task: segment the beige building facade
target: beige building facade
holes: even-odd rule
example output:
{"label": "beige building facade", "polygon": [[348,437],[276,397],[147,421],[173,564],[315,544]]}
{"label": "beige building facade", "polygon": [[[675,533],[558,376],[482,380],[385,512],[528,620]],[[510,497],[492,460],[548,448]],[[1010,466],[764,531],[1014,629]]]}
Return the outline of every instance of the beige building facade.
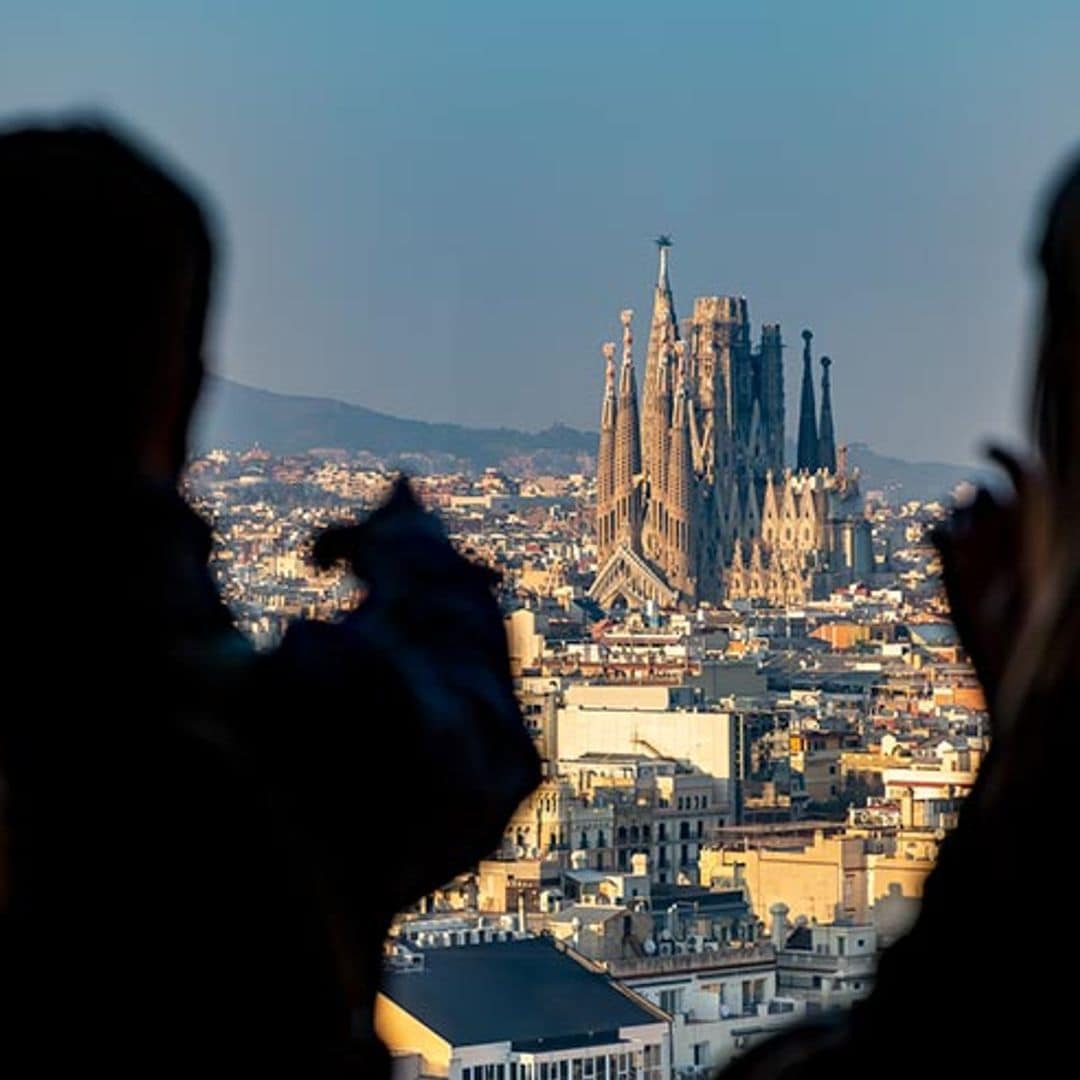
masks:
{"label": "beige building facade", "polygon": [[874,918],[876,904],[885,900],[896,906],[897,899],[918,900],[937,854],[937,840],[928,834],[902,831],[887,838],[847,831],[830,836],[819,830],[809,842],[711,845],[702,850],[699,862],[702,884],[739,882],[747,888],[753,909],[758,917],[767,922],[772,905],[784,904],[793,918],[821,924],[839,921],[868,922]]}

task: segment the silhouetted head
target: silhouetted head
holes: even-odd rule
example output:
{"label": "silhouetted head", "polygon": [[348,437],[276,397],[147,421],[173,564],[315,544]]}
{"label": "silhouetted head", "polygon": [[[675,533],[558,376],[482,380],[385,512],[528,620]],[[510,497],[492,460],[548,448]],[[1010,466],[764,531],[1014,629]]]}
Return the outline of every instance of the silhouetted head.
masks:
{"label": "silhouetted head", "polygon": [[76,476],[100,472],[140,473],[161,480],[175,479],[184,461],[187,429],[202,379],[202,344],[211,287],[212,244],[205,218],[196,200],[145,153],[103,126],[74,125],[18,129],[0,134],[0,264],[6,284],[0,294],[0,343],[11,399],[46,448],[75,456],[70,461]]}
{"label": "silhouetted head", "polygon": [[1035,437],[1049,474],[1060,494],[1071,502],[1072,513],[1080,503],[1080,158],[1073,160],[1051,202],[1047,224],[1039,250],[1039,261],[1045,277],[1045,305],[1041,347],[1036,374],[1033,403],[1033,417]]}

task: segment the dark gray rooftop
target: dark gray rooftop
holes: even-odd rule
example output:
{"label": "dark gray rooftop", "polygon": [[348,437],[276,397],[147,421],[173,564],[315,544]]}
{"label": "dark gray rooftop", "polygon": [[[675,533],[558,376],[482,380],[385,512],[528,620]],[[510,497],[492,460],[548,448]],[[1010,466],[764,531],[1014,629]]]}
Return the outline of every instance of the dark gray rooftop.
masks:
{"label": "dark gray rooftop", "polygon": [[535,939],[424,950],[424,971],[386,974],[382,990],[386,996],[456,1047],[509,1040],[518,1049],[540,1049],[616,1041],[619,1027],[658,1022],[658,1017],[620,992],[606,975],[594,973],[556,948],[548,939]]}

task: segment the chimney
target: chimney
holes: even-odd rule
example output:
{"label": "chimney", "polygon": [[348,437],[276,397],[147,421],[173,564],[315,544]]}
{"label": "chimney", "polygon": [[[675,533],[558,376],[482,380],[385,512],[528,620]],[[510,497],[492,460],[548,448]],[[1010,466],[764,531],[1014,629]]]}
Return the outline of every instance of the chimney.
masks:
{"label": "chimney", "polygon": [[771,918],[771,938],[774,949],[779,950],[785,948],[787,933],[787,922],[786,917],[790,910],[788,906],[782,902],[777,902],[770,906],[769,911]]}
{"label": "chimney", "polygon": [[900,799],[901,828],[906,829],[912,828],[914,824],[914,793],[912,788],[908,787],[904,789]]}

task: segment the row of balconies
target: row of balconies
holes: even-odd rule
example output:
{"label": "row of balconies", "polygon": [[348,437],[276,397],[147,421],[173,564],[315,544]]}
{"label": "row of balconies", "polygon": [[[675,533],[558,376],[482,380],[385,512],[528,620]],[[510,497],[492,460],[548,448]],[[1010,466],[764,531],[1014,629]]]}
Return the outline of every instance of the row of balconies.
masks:
{"label": "row of balconies", "polygon": [[628,977],[685,972],[705,969],[751,967],[760,970],[761,966],[775,964],[776,954],[771,944],[762,943],[747,946],[720,948],[713,950],[662,955],[620,958],[606,961],[605,965],[610,973],[618,977]]}

